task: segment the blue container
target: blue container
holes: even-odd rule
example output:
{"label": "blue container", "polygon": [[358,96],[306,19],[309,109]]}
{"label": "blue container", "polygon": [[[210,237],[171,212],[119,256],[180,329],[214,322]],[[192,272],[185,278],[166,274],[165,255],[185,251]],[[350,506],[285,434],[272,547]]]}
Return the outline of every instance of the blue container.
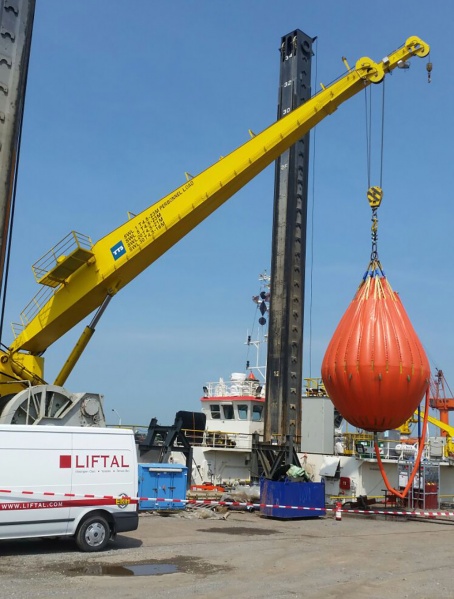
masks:
{"label": "blue container", "polygon": [[[173,502],[174,499],[182,500],[186,500],[187,482],[187,467],[179,464],[161,463],[138,464],[139,472],[139,497],[148,498],[144,500],[139,500],[139,510],[174,510],[185,509],[187,503]],[[156,499],[162,500],[164,501],[156,501]]]}
{"label": "blue container", "polygon": [[260,512],[263,516],[286,519],[305,518],[317,518],[326,514],[325,505],[325,485],[323,482],[317,483],[310,482],[274,481],[266,479],[261,479],[260,484],[260,503],[270,506],[295,506],[299,508],[318,508],[316,509],[292,509],[289,507],[261,507]]}

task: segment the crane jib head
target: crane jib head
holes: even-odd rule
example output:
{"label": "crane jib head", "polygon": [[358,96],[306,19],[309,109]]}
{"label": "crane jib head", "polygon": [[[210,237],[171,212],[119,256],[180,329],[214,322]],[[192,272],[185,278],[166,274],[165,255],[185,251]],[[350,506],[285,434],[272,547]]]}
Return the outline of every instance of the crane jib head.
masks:
{"label": "crane jib head", "polygon": [[427,56],[430,51],[430,46],[415,35],[406,40],[406,44],[388,56],[385,56],[381,62],[377,63],[367,57],[360,58],[356,63],[355,68],[361,78],[372,83],[378,83],[382,81],[385,75],[406,62],[410,58],[414,56],[423,57]]}
{"label": "crane jib head", "polygon": [[418,37],[413,35],[412,37],[408,38],[405,44],[405,48],[407,48],[412,54],[420,57],[424,57],[428,55],[430,51],[430,46]]}

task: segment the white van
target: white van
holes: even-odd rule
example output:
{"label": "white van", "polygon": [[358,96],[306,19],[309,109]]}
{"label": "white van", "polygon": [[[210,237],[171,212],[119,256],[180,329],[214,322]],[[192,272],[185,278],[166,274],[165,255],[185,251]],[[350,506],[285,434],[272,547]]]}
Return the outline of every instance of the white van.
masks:
{"label": "white van", "polygon": [[66,426],[52,426],[0,425],[0,539],[72,536],[82,551],[98,551],[104,549],[109,541],[116,533],[135,530],[138,526],[138,469],[135,442],[133,430]]}

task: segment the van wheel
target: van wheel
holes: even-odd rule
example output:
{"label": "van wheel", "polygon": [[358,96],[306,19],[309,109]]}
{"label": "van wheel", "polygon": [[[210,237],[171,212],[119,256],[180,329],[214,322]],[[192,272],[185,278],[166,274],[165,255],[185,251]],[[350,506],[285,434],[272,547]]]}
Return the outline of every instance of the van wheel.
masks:
{"label": "van wheel", "polygon": [[82,522],[76,534],[75,540],[79,549],[86,552],[92,552],[104,550],[110,539],[111,533],[109,525],[105,518],[100,515],[93,515]]}

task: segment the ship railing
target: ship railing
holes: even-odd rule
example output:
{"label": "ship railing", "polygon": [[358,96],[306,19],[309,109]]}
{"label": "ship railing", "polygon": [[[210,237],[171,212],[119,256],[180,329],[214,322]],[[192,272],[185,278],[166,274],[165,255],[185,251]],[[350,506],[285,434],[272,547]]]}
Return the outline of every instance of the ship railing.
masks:
{"label": "ship railing", "polygon": [[[363,459],[375,459],[374,438],[372,433],[351,433],[345,432],[342,436],[341,444],[343,447],[342,455],[353,455],[358,458]],[[414,459],[418,450],[418,445],[417,440],[395,439],[379,436],[378,443],[381,458],[391,460]],[[442,458],[442,453],[436,456],[433,450],[429,438],[426,442],[423,452],[422,458],[427,460],[432,459],[438,459]]]}
{"label": "ship railing", "polygon": [[224,381],[222,378],[218,382],[208,382],[204,388],[204,393],[205,397],[229,397],[250,396],[260,398],[265,398],[265,385],[258,380],[254,379]]}
{"label": "ship railing", "polygon": [[191,445],[219,449],[251,450],[252,446],[252,434],[248,433],[244,433],[221,431],[201,431],[186,429],[184,429],[185,434],[191,444]]}
{"label": "ship railing", "polygon": [[304,380],[305,386],[302,394],[306,397],[328,397],[325,387],[321,378],[305,378]]}
{"label": "ship railing", "polygon": [[[220,431],[211,431],[192,429],[182,429],[191,446],[196,446],[220,449],[245,450],[251,450],[252,446],[252,439],[253,435],[249,433],[244,433]],[[133,429],[137,443],[143,442],[147,435],[147,428],[139,425],[108,425],[113,428],[129,428]],[[258,440],[263,441],[262,434]]]}

